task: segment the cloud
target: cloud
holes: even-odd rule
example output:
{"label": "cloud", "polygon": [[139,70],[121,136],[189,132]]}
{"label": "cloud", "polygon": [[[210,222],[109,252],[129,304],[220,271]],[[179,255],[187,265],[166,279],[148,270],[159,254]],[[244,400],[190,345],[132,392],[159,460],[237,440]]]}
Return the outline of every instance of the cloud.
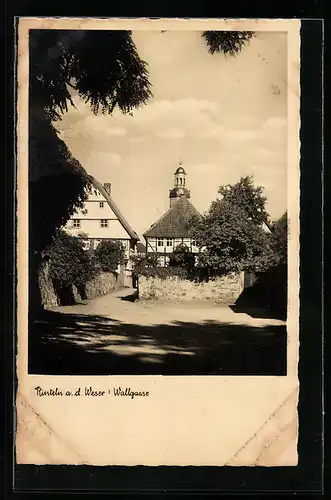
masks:
{"label": "cloud", "polygon": [[199,136],[200,138],[205,139],[220,139],[225,130],[223,126],[215,126],[214,128],[210,128],[206,130],[202,131],[202,132]]}
{"label": "cloud", "polygon": [[258,130],[253,130],[237,129],[233,131],[232,137],[233,137],[235,141],[242,140],[248,140],[255,139],[259,138],[260,134],[260,131]]}
{"label": "cloud", "polygon": [[139,143],[144,142],[149,139],[148,138],[147,136],[139,136],[141,137],[137,136],[139,137],[132,137],[128,139],[130,141],[128,142],[135,143]]}
{"label": "cloud", "polygon": [[105,134],[109,135],[110,136],[117,136],[117,137],[126,135],[127,134],[127,130],[125,128],[121,127],[114,127],[112,128],[107,128],[104,130]]}
{"label": "cloud", "polygon": [[119,154],[111,152],[99,151],[101,152],[97,152],[90,158],[88,160],[89,164],[97,162],[104,165],[115,166],[119,166],[122,162],[122,158]]}
{"label": "cloud", "polygon": [[163,131],[157,134],[158,137],[164,139],[181,139],[181,138],[185,137],[186,134],[185,131],[178,128],[175,128],[171,129],[170,127],[170,129]]}
{"label": "cloud", "polygon": [[[153,134],[160,136],[172,136],[170,130],[177,129],[173,134],[175,138],[182,137],[189,134],[194,135],[201,133],[205,129],[215,128],[216,124],[215,117],[219,111],[219,107],[216,102],[191,98],[186,98],[175,100],[152,100],[145,106],[140,108],[132,113],[132,116],[124,116],[117,112],[115,113],[117,121],[124,124],[136,128],[141,128]],[[182,131],[179,134],[178,130]]]}

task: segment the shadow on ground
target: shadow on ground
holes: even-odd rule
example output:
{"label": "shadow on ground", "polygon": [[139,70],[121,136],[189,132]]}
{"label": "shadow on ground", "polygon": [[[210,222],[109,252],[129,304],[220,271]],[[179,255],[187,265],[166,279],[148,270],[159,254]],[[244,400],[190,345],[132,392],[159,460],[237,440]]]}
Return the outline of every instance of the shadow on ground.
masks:
{"label": "shadow on ground", "polygon": [[46,312],[29,327],[29,374],[78,375],[159,374],[166,375],[286,375],[286,327],[282,326],[255,327],[210,321],[201,323],[179,322],[147,326],[123,323],[105,316]]}
{"label": "shadow on ground", "polygon": [[235,305],[230,307],[234,312],[245,313],[254,318],[268,318],[286,320],[287,314],[287,266],[283,264],[273,267],[263,273],[259,273],[256,281],[252,286],[245,288],[236,301]]}
{"label": "shadow on ground", "polygon": [[137,299],[138,301],[138,291],[136,290],[131,293],[132,294],[126,295],[124,295],[119,298],[124,301],[135,302]]}
{"label": "shadow on ground", "polygon": [[229,306],[233,312],[242,314],[246,314],[253,318],[267,319],[271,319],[286,320],[285,313],[282,311],[275,310],[271,308],[263,307],[255,304],[251,302],[241,302]]}

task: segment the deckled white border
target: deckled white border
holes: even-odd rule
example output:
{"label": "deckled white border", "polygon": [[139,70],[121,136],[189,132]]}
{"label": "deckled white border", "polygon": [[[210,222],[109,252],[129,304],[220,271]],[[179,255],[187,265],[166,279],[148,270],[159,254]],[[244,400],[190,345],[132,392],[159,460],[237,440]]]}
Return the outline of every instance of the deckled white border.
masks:
{"label": "deckled white border", "polygon": [[[269,20],[150,19],[27,18],[19,20],[18,75],[18,194],[18,244],[17,248],[18,282],[18,359],[17,370],[19,383],[18,404],[19,431],[17,441],[17,459],[23,463],[84,463],[96,465],[221,465],[227,463],[264,422],[268,422],[277,410],[298,387],[297,371],[298,359],[299,263],[299,159],[300,152],[299,133],[300,87],[299,83],[300,55],[299,20]],[[27,375],[28,243],[28,29],[58,29],[205,30],[287,31],[288,37],[288,181],[289,251],[288,373],[286,377],[156,377],[152,376],[94,377],[56,377]],[[64,385],[68,388],[91,383],[95,385],[112,386],[116,383],[142,384],[151,390],[152,398],[136,405],[134,411],[124,401],[110,407],[101,402],[97,403],[43,399],[36,399],[33,388],[37,384]],[[297,460],[296,443],[294,439],[293,449],[283,465],[295,465]],[[243,462],[235,465],[254,465],[254,452]],[[296,417],[296,408],[292,405],[288,410],[290,418]],[[66,454],[67,444],[76,451],[76,456]],[[164,441],[160,435],[161,429],[170,440]],[[31,417],[30,411],[36,420],[31,430]],[[42,433],[41,444],[35,437]],[[282,465],[275,462],[258,465]],[[274,438],[280,438],[275,429]],[[182,396],[176,399],[177,391]],[[203,440],[198,436],[204,432]],[[195,433],[187,434],[193,429]]]}

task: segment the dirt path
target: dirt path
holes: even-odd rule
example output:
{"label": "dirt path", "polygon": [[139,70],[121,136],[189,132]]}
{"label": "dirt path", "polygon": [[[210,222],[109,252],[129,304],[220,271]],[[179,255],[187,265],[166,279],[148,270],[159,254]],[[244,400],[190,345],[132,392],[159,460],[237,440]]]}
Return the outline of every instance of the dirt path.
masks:
{"label": "dirt path", "polygon": [[57,311],[67,314],[94,314],[103,316],[107,316],[125,323],[134,323],[142,325],[170,324],[176,321],[194,321],[198,322],[210,320],[250,326],[261,327],[268,325],[285,325],[284,321],[269,318],[253,317],[246,313],[236,313],[229,306],[216,304],[206,301],[175,303],[159,301],[137,301],[133,302],[129,299],[134,295],[135,290],[130,288],[126,288],[92,300],[83,305],[78,305],[62,307],[57,308]]}
{"label": "dirt path", "polygon": [[238,313],[227,306],[215,305],[207,302],[177,303],[148,302],[132,301],[133,289],[124,289],[79,305],[58,308],[54,311],[48,312],[29,328],[29,373],[90,375],[133,374],[193,375],[210,374],[239,375],[281,375],[286,373],[286,330],[284,322],[264,317],[261,311],[255,314]]}

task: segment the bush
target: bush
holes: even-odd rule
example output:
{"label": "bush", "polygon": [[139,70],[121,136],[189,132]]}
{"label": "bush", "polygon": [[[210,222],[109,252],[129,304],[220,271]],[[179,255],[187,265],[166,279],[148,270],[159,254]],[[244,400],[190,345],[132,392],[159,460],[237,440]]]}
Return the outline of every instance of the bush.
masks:
{"label": "bush", "polygon": [[83,242],[78,238],[70,235],[62,230],[57,230],[53,239],[52,243],[45,253],[49,260],[50,270],[50,276],[58,288],[65,288],[74,285],[78,287],[84,286],[88,282],[100,273],[100,269],[93,253],[83,250]]}
{"label": "bush", "polygon": [[152,267],[141,268],[139,271],[139,275],[149,277],[159,278],[164,280],[170,277],[178,277],[183,279],[187,279],[189,278],[187,270],[181,267],[173,267],[167,266],[169,267],[156,267],[152,268]]}
{"label": "bush", "polygon": [[121,242],[117,241],[107,240],[103,240],[97,247],[95,251],[95,255],[100,263],[101,267],[104,272],[116,272],[118,265],[123,264],[125,259],[125,251]]}
{"label": "bush", "polygon": [[170,255],[169,266],[172,267],[179,267],[185,269],[188,273],[192,272],[195,266],[195,258],[193,254],[186,248],[181,247],[179,248],[174,250],[172,254]]}
{"label": "bush", "polygon": [[156,254],[147,254],[143,256],[135,256],[133,259],[133,271],[137,274],[139,274],[141,269],[142,270],[148,268],[156,268],[158,267],[157,256]]}

